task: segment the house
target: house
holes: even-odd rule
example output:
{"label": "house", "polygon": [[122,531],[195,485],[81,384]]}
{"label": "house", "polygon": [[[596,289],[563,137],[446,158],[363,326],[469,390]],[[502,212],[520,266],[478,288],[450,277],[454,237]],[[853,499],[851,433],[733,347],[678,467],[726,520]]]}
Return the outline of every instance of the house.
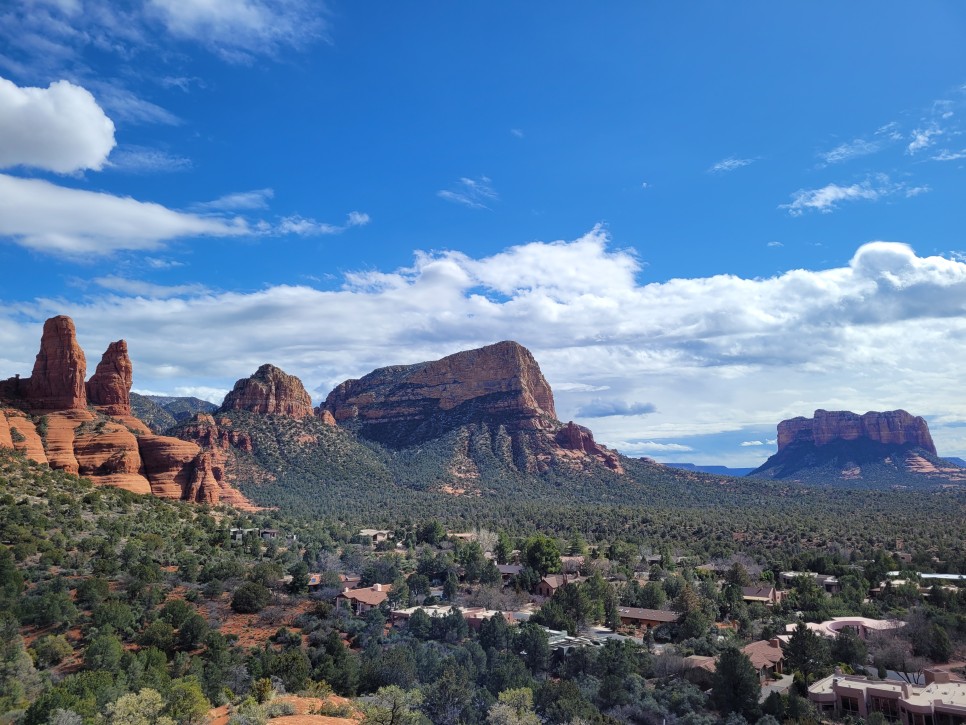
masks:
{"label": "house", "polygon": [[478,631],[483,622],[493,617],[502,617],[508,625],[514,625],[518,622],[512,613],[478,607],[459,607],[447,605],[436,605],[399,609],[395,609],[390,612],[390,621],[395,624],[409,620],[416,610],[421,609],[431,618],[445,617],[454,609],[460,612],[471,629]]}
{"label": "house", "polygon": [[520,565],[498,564],[497,568],[500,573],[503,584],[507,584],[522,571],[524,567]]}
{"label": "house", "polygon": [[259,529],[251,528],[230,528],[230,537],[232,541],[240,542],[244,540],[245,536],[250,533],[257,532]]}
{"label": "house", "polygon": [[782,664],[784,655],[779,638],[773,638],[769,640],[755,641],[742,648],[741,652],[747,656],[758,672],[762,682],[766,682],[778,675],[783,674]]}
{"label": "house", "polygon": [[357,587],[361,581],[361,576],[353,574],[346,574],[340,573],[338,577],[344,589],[347,587],[351,589]]}
{"label": "house", "polygon": [[[863,640],[867,640],[871,633],[892,630],[904,626],[904,622],[897,620],[882,620],[856,616],[852,617],[838,617],[819,623],[805,623],[806,627],[820,635],[833,640],[840,631],[847,628],[851,629]],[[787,641],[798,626],[793,623],[785,626],[787,634],[780,638]]]}
{"label": "house", "polygon": [[336,605],[351,609],[356,615],[360,615],[371,609],[378,607],[387,600],[392,587],[390,584],[377,584],[370,587],[352,589],[346,588],[336,597]]}
{"label": "house", "polygon": [[357,537],[364,540],[369,544],[374,545],[388,540],[392,532],[388,530],[366,529],[361,529],[357,535]]}
{"label": "house", "polygon": [[780,581],[785,584],[790,585],[799,577],[805,576],[813,578],[819,586],[823,588],[828,594],[835,594],[841,592],[841,585],[837,578],[831,575],[825,575],[812,572],[805,572],[789,571],[780,573]]}
{"label": "house", "polygon": [[966,682],[952,681],[949,672],[936,670],[925,670],[925,685],[914,685],[906,682],[871,680],[864,677],[843,675],[840,671],[814,683],[808,689],[808,697],[825,715],[866,719],[873,712],[881,713],[886,719],[908,725],[942,724],[957,725],[966,722]]}
{"label": "house", "polygon": [[259,535],[263,540],[268,541],[277,539],[281,533],[276,529],[267,528],[260,530]]}
{"label": "house", "polygon": [[682,616],[679,612],[631,607],[617,607],[621,624],[649,630],[660,625],[678,622]]}
{"label": "house", "polygon": [[563,574],[551,574],[542,578],[535,591],[538,596],[549,598],[562,586],[568,583],[575,584],[586,580],[586,577],[574,576]]}
{"label": "house", "polygon": [[766,606],[771,606],[779,604],[782,600],[784,593],[771,586],[754,586],[752,587],[742,587],[742,600],[748,603],[760,603]]}

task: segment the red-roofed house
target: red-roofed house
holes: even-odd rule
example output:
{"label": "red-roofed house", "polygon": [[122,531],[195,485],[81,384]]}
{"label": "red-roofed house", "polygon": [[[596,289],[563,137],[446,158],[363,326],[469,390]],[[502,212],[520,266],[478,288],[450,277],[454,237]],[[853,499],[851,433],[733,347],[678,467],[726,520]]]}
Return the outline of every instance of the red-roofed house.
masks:
{"label": "red-roofed house", "polygon": [[369,587],[353,589],[346,588],[336,597],[336,605],[350,608],[357,615],[377,607],[387,600],[392,584],[376,584]]}

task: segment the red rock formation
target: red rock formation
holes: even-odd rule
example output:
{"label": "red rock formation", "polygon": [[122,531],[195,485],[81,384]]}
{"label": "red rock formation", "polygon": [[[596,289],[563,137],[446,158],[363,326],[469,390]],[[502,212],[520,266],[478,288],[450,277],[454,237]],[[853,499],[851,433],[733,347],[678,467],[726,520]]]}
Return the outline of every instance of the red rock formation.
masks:
{"label": "red rock formation", "polygon": [[131,416],[130,391],[133,379],[133,367],[128,354],[126,341],[120,340],[110,343],[92,377],[86,384],[87,400],[103,413],[114,416],[118,415]]}
{"label": "red rock formation", "polygon": [[217,421],[210,414],[198,413],[178,434],[180,438],[195,442],[204,449],[219,449],[227,451],[230,447],[247,452],[252,452],[253,448],[251,437],[247,432],[232,430],[232,422],[227,416],[220,416]]}
{"label": "red rock formation", "polygon": [[299,418],[310,417],[313,413],[311,399],[298,377],[288,375],[274,365],[264,364],[251,377],[237,381],[232,391],[227,394],[221,408],[223,411],[242,410],[260,414],[283,415]]}
{"label": "red rock formation", "polygon": [[0,446],[12,448],[23,453],[31,460],[45,464],[49,462],[44,448],[43,440],[34,423],[26,413],[19,409],[5,408],[0,411]]}
{"label": "red rock formation", "polygon": [[85,410],[87,403],[85,387],[86,361],[83,351],[77,343],[74,322],[67,316],[57,316],[47,320],[44,325],[40,348],[36,358],[31,377],[23,383],[24,397],[33,410]]}
{"label": "red rock formation", "polygon": [[568,422],[568,424],[558,431],[554,440],[562,449],[581,452],[597,458],[609,468],[618,473],[624,473],[618,454],[596,443],[590,430],[573,422]]}
{"label": "red rock formation", "polygon": [[186,498],[194,469],[194,462],[201,452],[200,448],[194,443],[170,437],[151,435],[141,435],[139,439],[139,449],[144,465],[144,472],[150,484],[151,492],[158,497],[178,500]]}
{"label": "red rock formation", "polygon": [[936,455],[936,450],[925,420],[920,417],[915,417],[903,410],[880,412],[868,412],[861,416],[848,411],[834,411],[816,410],[813,419],[801,417],[783,421],[778,425],[778,448],[779,452],[793,442],[806,441],[820,447],[836,440],[852,440],[865,439],[888,445],[910,445]]}
{"label": "red rock formation", "polygon": [[324,409],[320,406],[318,410],[319,417],[324,424],[335,427],[337,423],[332,413],[328,410]]}
{"label": "red rock formation", "polygon": [[436,361],[378,369],[358,380],[346,380],[330,393],[319,412],[322,417],[327,410],[340,425],[345,421],[357,421],[367,428],[403,426],[412,430],[422,427],[428,431],[475,421],[498,421],[510,431],[529,430],[546,430],[552,427],[556,416],[551,390],[531,353],[518,343],[506,341],[478,349],[456,353]]}
{"label": "red rock formation", "polygon": [[77,435],[73,443],[73,449],[79,468],[78,474],[90,478],[99,485],[108,485],[125,489],[132,492],[142,494],[151,494],[151,488],[148,480],[143,474],[138,439],[127,427],[116,422],[97,423],[91,430],[84,426],[76,431]]}

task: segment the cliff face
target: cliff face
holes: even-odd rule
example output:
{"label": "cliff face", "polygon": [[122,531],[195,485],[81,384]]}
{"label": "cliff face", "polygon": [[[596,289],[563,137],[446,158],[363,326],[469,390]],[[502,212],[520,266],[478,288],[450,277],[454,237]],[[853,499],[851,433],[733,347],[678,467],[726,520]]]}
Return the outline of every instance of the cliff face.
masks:
{"label": "cliff face", "polygon": [[87,400],[107,415],[131,415],[130,390],[133,380],[133,366],[128,354],[126,341],[120,340],[109,345],[90,380],[86,384]]}
{"label": "cliff face", "polygon": [[843,482],[853,486],[920,485],[934,481],[938,483],[961,483],[966,480],[966,470],[939,459],[926,421],[903,410],[857,414],[851,412],[817,410],[812,418],[800,417],[783,421],[778,426],[778,452],[749,475],[781,479],[792,479],[812,483],[830,483]]}
{"label": "cliff face", "polygon": [[573,424],[563,425],[556,417],[552,391],[532,354],[518,343],[507,341],[477,349],[460,352],[435,361],[378,369],[359,379],[345,381],[332,391],[317,412],[324,420],[330,416],[337,424],[357,432],[361,436],[396,449],[412,448],[455,431],[467,431],[456,441],[450,470],[457,479],[476,479],[480,475],[472,457],[486,448],[507,466],[528,473],[540,473],[557,464],[574,468],[602,464],[615,473],[624,473],[618,455],[595,443],[590,430]]}
{"label": "cliff face", "polygon": [[237,381],[232,391],[227,394],[221,408],[222,411],[239,410],[260,414],[277,415],[285,415],[301,419],[313,415],[311,399],[300,380],[294,376],[288,375],[274,365],[266,364],[258,368],[254,375]]}
{"label": "cliff face", "polygon": [[863,439],[889,446],[909,446],[922,449],[933,455],[937,455],[926,421],[921,417],[915,417],[903,410],[880,412],[870,412],[860,415],[847,411],[827,411],[817,409],[812,419],[801,417],[783,421],[778,426],[778,452],[793,443],[810,442],[819,448],[837,440],[850,441]]}
{"label": "cliff face", "polygon": [[511,432],[551,430],[556,417],[551,390],[531,353],[521,345],[507,341],[477,349],[457,353],[435,361],[406,366],[395,366],[378,369],[358,380],[347,380],[333,390],[319,410],[320,415],[330,413],[338,424],[356,427],[363,436],[391,445],[408,445],[432,438],[464,424],[484,422],[502,424]]}
{"label": "cliff face", "polygon": [[76,330],[71,319],[60,315],[45,322],[41,346],[30,378],[0,381],[0,446],[15,448],[34,460],[68,472],[88,477],[97,484],[120,487],[138,493],[209,503],[226,502],[242,508],[255,508],[229,484],[220,473],[216,460],[193,443],[151,434],[146,425],[131,415],[129,395],[134,371],[124,340],[111,343],[91,379],[85,383],[86,359],[76,339]]}
{"label": "cliff face", "polygon": [[40,348],[30,378],[23,382],[23,396],[33,409],[44,410],[83,410],[86,406],[85,378],[86,374],[86,361],[83,351],[77,343],[74,322],[67,316],[58,316],[48,319],[44,324]]}

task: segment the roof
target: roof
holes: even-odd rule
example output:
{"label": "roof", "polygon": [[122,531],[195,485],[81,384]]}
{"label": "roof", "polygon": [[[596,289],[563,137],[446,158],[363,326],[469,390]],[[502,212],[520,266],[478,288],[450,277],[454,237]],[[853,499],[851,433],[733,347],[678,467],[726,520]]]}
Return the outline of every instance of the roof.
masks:
{"label": "roof", "polygon": [[717,662],[715,657],[709,656],[690,655],[684,658],[686,664],[693,668],[699,668],[714,673],[716,669]]}
{"label": "roof", "polygon": [[579,583],[585,581],[587,577],[561,574],[551,574],[542,578],[541,583],[545,583],[555,589],[567,583]]}
{"label": "roof", "polygon": [[364,536],[387,535],[392,532],[389,530],[365,529],[361,529],[359,533],[360,536]]}
{"label": "roof", "polygon": [[774,587],[742,587],[742,594],[743,598],[766,599],[772,599],[774,596]]}
{"label": "roof", "polygon": [[501,575],[517,575],[525,568],[521,565],[500,564],[502,565],[497,565],[497,568]]}
{"label": "roof", "polygon": [[309,576],[308,586],[316,586],[321,584],[322,578],[322,574],[318,573],[310,573]]}
{"label": "roof", "polygon": [[633,619],[646,620],[670,623],[676,622],[680,619],[681,614],[673,611],[649,609],[632,607],[618,607],[619,616]]}
{"label": "roof", "polygon": [[741,649],[741,652],[745,654],[756,668],[760,669],[773,666],[783,660],[784,655],[778,640],[762,640],[753,642]]}
{"label": "roof", "polygon": [[371,587],[347,590],[343,591],[339,596],[350,601],[355,601],[372,606],[376,606],[385,601],[388,597],[389,592],[392,588],[391,584],[380,585],[376,584]]}

